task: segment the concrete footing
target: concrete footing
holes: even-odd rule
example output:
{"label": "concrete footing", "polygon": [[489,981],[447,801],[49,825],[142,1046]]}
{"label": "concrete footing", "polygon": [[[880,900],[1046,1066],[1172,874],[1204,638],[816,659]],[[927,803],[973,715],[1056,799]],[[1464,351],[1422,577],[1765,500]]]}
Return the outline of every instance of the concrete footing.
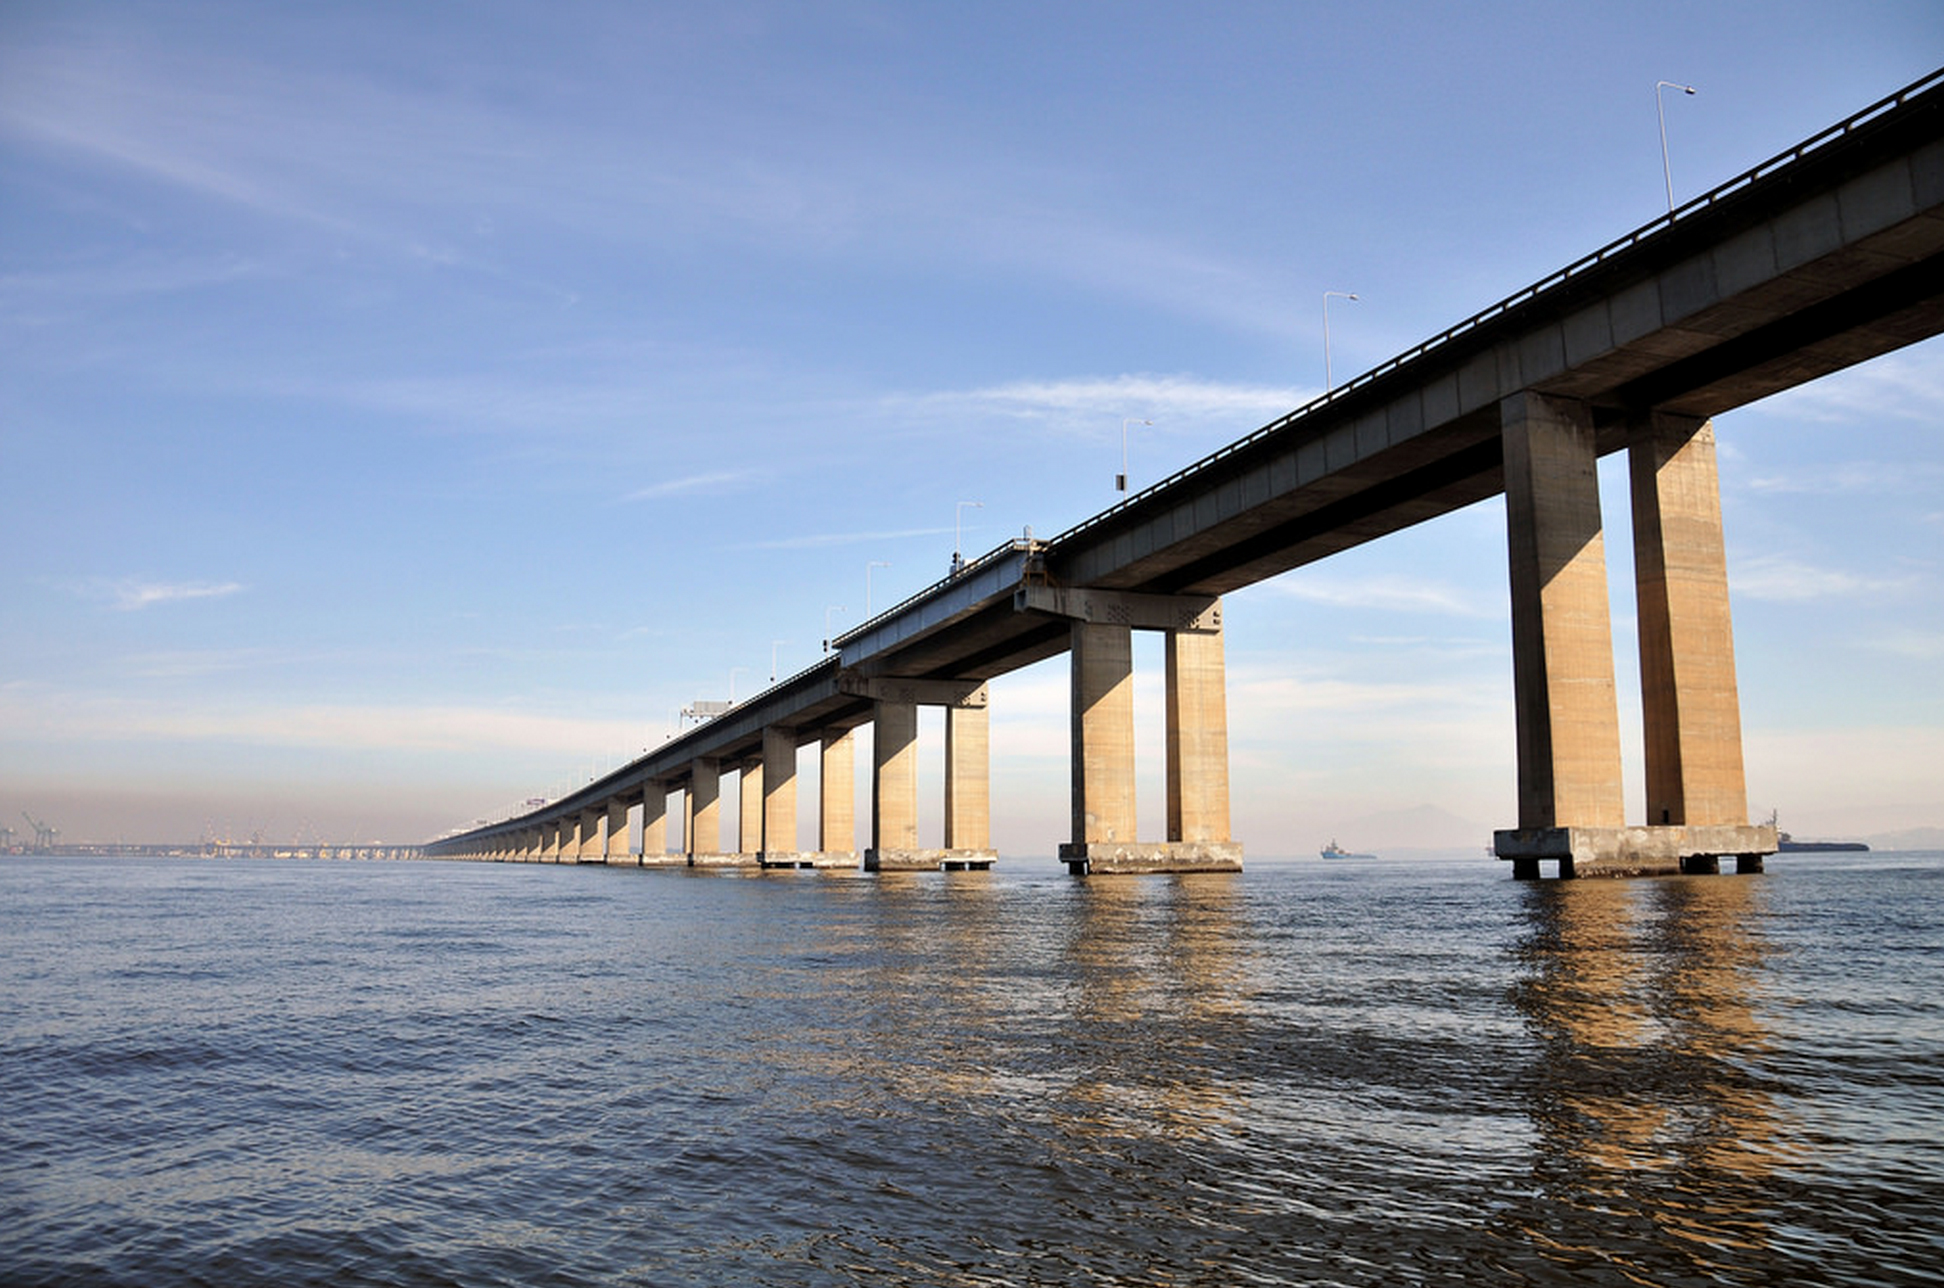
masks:
{"label": "concrete footing", "polygon": [[1145,874],[1212,872],[1240,872],[1242,868],[1242,844],[1230,842],[1109,842],[1064,843],[1059,846],[1059,857],[1072,875]]}
{"label": "concrete footing", "polygon": [[765,869],[829,869],[856,868],[858,864],[858,852],[796,851],[764,852],[759,855],[760,866]]}
{"label": "concrete footing", "polygon": [[1538,879],[1542,860],[1557,862],[1559,877],[1664,875],[1717,872],[1720,856],[1734,856],[1738,873],[1763,871],[1763,856],[1777,852],[1777,830],[1770,825],[1666,826],[1635,827],[1567,827],[1498,830],[1494,834],[1494,849],[1499,858],[1513,862],[1515,879]]}
{"label": "concrete footing", "polygon": [[759,854],[751,852],[700,852],[686,856],[687,866],[701,868],[756,868],[760,866]]}
{"label": "concrete footing", "polygon": [[998,859],[995,849],[962,848],[888,849],[868,848],[864,854],[864,870],[874,872],[960,870],[987,870]]}

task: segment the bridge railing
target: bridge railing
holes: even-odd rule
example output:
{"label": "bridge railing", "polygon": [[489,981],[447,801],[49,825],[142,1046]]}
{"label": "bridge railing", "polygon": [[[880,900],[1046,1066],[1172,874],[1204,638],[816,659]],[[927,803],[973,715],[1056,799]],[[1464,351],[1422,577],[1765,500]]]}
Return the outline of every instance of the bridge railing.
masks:
{"label": "bridge railing", "polygon": [[1607,244],[1546,277],[1506,297],[1393,358],[1324,393],[1265,426],[1196,461],[1108,509],[1095,514],[1045,542],[1054,548],[1105,522],[1213,464],[1284,431],[1302,419],[1432,353],[1456,339],[1568,283],[1587,272],[1761,180],[1767,179],[1813,152],[1898,109],[1915,98],[1944,84],[1943,67],[1847,118]]}

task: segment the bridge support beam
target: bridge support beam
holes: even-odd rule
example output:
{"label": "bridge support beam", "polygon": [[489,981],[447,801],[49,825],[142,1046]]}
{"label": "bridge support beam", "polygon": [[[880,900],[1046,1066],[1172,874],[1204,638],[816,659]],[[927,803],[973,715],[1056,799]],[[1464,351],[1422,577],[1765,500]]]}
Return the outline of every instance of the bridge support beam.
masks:
{"label": "bridge support beam", "polygon": [[[879,699],[874,705],[873,736],[871,846],[866,852],[864,867],[873,871],[910,869],[917,866],[912,857],[917,850],[917,703]],[[922,865],[932,870],[936,863]]]}
{"label": "bridge support beam", "polygon": [[813,857],[797,850],[796,776],[797,758],[797,739],[795,729],[772,726],[764,729],[761,774],[761,814],[760,863],[765,868],[792,868],[813,866]]}
{"label": "bridge support beam", "polygon": [[944,846],[948,850],[990,850],[990,795],[989,708],[981,707],[946,707],[945,716]]}
{"label": "bridge support beam", "polygon": [[1694,420],[1655,416],[1634,435],[1631,470],[1644,704],[1647,725],[1649,823],[1644,828],[1625,825],[1607,586],[1591,415],[1583,403],[1525,391],[1501,402],[1512,612],[1519,777],[1519,826],[1495,833],[1495,849],[1521,879],[1536,878],[1541,860],[1557,861],[1559,875],[1637,875],[1712,870],[1721,854],[1738,855],[1738,870],[1759,870],[1761,854],[1774,851],[1774,829],[1748,827],[1712,434]]}
{"label": "bridge support beam", "polygon": [[640,860],[631,852],[629,815],[631,802],[625,797],[615,797],[607,803],[604,856],[606,863],[618,865],[636,864]]}
{"label": "bridge support beam", "polygon": [[722,852],[720,810],[721,764],[713,759],[697,758],[691,765],[687,796],[685,844],[689,866],[736,866],[742,862],[740,854]]}
{"label": "bridge support beam", "polygon": [[1168,842],[1140,842],[1136,835],[1136,810],[1131,626],[1117,622],[1075,620],[1071,636],[1072,840],[1060,846],[1059,856],[1072,874],[1099,874],[1240,871],[1241,847],[1229,838],[1224,670],[1218,601],[1177,617],[1183,628],[1167,630],[1168,792]]}
{"label": "bridge support beam", "polygon": [[577,825],[577,844],[575,854],[576,861],[584,863],[603,862],[605,858],[602,842],[601,828],[604,811],[599,806],[581,810]]}
{"label": "bridge support beam", "polygon": [[819,867],[857,867],[859,860],[856,844],[855,806],[855,762],[853,729],[826,731],[820,739],[820,769],[818,835],[818,849],[812,860]]}
{"label": "bridge support beam", "polygon": [[745,762],[738,767],[739,806],[738,823],[738,854],[750,865],[760,865],[763,839],[763,762],[759,759]]}
{"label": "bridge support beam", "polygon": [[667,820],[669,791],[666,783],[650,780],[644,786],[641,855],[643,865],[666,865],[686,862],[686,854],[671,855],[668,849]]}

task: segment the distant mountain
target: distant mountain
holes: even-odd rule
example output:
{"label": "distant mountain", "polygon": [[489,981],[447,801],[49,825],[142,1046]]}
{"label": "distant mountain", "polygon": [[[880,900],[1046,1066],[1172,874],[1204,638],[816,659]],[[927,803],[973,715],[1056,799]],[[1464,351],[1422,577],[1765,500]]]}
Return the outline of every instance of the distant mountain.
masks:
{"label": "distant mountain", "polygon": [[1873,850],[1944,850],[1944,827],[1928,826],[1874,834],[1864,838]]}

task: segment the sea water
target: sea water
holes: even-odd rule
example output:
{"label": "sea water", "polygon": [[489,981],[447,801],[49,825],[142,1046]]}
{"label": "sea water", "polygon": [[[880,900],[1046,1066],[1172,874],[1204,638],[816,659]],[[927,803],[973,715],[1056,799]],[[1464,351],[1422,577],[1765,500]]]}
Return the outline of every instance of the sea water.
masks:
{"label": "sea water", "polygon": [[960,874],[714,873],[472,863],[8,858],[0,872],[0,1283],[406,1285],[1904,1284],[1944,1280],[1944,854],[1780,855],[1763,875],[1521,884],[1491,860],[1259,863],[1237,876],[1072,879],[1050,858]]}

